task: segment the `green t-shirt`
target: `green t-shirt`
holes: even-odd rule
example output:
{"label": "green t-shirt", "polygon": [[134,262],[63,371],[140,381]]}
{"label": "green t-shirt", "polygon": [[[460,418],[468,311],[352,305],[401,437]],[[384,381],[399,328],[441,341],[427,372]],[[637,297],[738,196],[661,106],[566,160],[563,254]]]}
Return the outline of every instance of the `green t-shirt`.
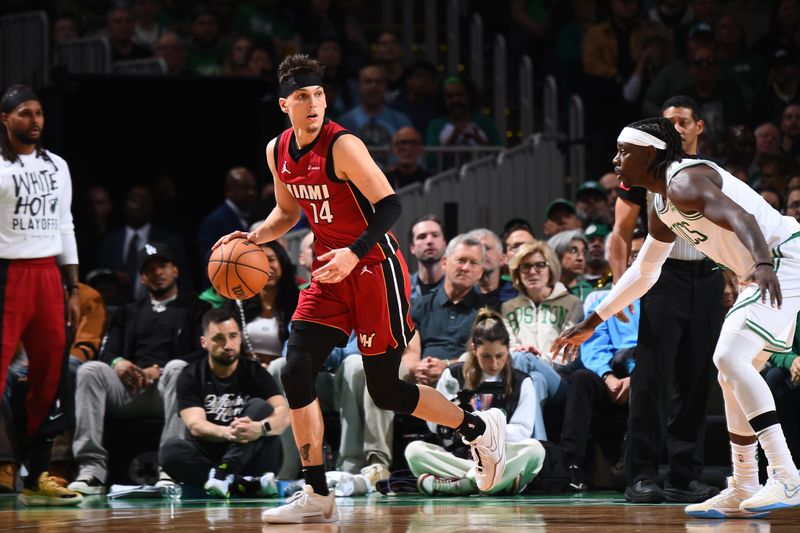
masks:
{"label": "green t-shirt", "polygon": [[226,303],[226,298],[217,293],[213,287],[209,287],[199,295],[199,299],[210,303],[213,308],[217,309],[222,307]]}

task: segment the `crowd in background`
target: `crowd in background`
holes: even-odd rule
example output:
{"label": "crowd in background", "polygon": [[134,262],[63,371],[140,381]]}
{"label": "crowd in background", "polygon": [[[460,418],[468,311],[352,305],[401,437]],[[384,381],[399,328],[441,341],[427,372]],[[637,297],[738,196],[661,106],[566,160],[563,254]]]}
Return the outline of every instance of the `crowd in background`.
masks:
{"label": "crowd in background", "polygon": [[[593,485],[622,488],[633,480],[605,482],[589,444],[600,446],[610,472],[625,478],[626,421],[639,324],[607,323],[570,363],[549,352],[550,344],[562,331],[592,311],[617,276],[609,250],[615,233],[630,229],[625,264],[633,259],[647,230],[643,216],[620,229],[618,177],[609,171],[618,129],[633,119],[662,114],[674,123],[687,153],[710,159],[758,191],[776,209],[800,221],[800,0],[761,2],[741,0],[631,0],[513,1],[505,2],[512,52],[531,54],[540,70],[556,74],[566,94],[577,92],[585,97],[589,177],[573,198],[553,198],[542,220],[521,212],[502,228],[459,228],[460,235],[449,235],[435,214],[394,232],[408,232],[413,267],[412,316],[418,331],[404,356],[405,379],[447,390],[458,361],[468,368],[474,320],[485,306],[498,312],[509,334],[507,364],[530,378],[530,394],[516,422],[526,438],[556,443],[569,469],[569,486],[577,492]],[[226,309],[242,329],[242,354],[270,371],[269,397],[281,395],[280,373],[289,324],[299,293],[308,284],[313,240],[305,238],[298,257],[290,257],[280,242],[264,245],[274,275],[260,293],[247,301],[228,301],[211,290],[204,270],[213,241],[237,229],[247,230],[269,212],[271,185],[261,186],[250,168],[234,167],[223,177],[225,196],[196,228],[188,227],[178,217],[181,194],[168,174],[151,183],[132,184],[123,202],[113,198],[102,185],[91,186],[74,199],[81,281],[82,324],[70,355],[76,390],[76,427],[53,457],[62,474],[87,494],[101,494],[110,483],[103,434],[104,418],[164,417],[161,445],[185,433],[204,434],[177,416],[178,410],[193,406],[178,390],[181,371],[212,351],[200,341],[214,324],[202,318],[209,309]],[[115,61],[161,57],[169,75],[275,77],[275,67],[286,54],[304,50],[325,65],[328,114],[371,146],[391,146],[392,153],[382,166],[396,189],[429,178],[424,146],[503,145],[467,76],[444,72],[426,61],[406,62],[396,33],[381,30],[371,37],[356,19],[330,1],[191,2],[136,0],[129,5],[93,2],[94,10],[61,1],[51,15],[54,44],[89,35],[106,35]],[[331,443],[335,469],[364,476],[373,486],[404,461],[405,434],[421,431],[406,419],[378,409],[365,391],[363,367],[352,342],[331,355],[316,383],[324,412],[341,422],[341,438]],[[764,372],[795,458],[800,456],[798,341],[792,354],[772,358]],[[297,479],[300,465],[290,429],[281,427],[270,450],[282,458],[268,466],[279,479]],[[18,463],[11,441],[0,440],[0,489],[13,490]],[[9,375],[6,399],[24,394],[24,345]],[[723,299],[706,303],[720,317],[731,307],[739,287],[726,275]],[[473,489],[468,484],[428,487],[428,493],[466,494]],[[165,465],[156,472],[158,482],[181,476],[182,469]],[[415,444],[406,454],[410,465],[422,450]],[[448,442],[434,426],[430,441]],[[161,451],[165,464],[174,464],[175,454]],[[252,490],[270,493],[268,479]]]}

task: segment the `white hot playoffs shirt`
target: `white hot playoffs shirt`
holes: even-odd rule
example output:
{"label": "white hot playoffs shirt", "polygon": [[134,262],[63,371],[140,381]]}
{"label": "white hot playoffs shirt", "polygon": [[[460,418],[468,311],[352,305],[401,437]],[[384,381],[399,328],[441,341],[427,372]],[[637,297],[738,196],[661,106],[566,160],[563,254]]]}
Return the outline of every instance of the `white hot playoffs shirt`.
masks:
{"label": "white hot playoffs shirt", "polygon": [[46,151],[52,162],[32,154],[19,156],[21,164],[0,158],[0,259],[30,259],[57,256],[59,264],[79,264],[71,211],[72,187],[68,165],[61,157]]}

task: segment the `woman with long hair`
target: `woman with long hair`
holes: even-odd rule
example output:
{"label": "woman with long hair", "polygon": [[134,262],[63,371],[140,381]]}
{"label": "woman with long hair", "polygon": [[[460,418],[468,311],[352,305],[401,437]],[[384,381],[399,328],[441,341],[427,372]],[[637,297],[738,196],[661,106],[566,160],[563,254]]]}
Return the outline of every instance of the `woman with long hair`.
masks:
{"label": "woman with long hair", "polygon": [[281,355],[283,346],[289,335],[288,327],[298,302],[299,292],[294,279],[294,266],[283,246],[276,242],[269,242],[261,245],[269,259],[270,273],[268,281],[258,294],[246,300],[237,300],[228,304],[239,318],[244,338],[243,350],[260,359],[265,365]]}
{"label": "woman with long hair", "polygon": [[[483,410],[494,407],[506,412],[506,467],[500,482],[485,494],[518,494],[531,482],[541,469],[546,452],[541,443],[531,437],[535,422],[536,395],[530,376],[512,368],[509,351],[510,338],[501,316],[490,308],[484,308],[477,314],[467,348],[467,360],[449,366],[443,371],[436,388],[451,400],[455,399],[464,409]],[[474,476],[478,460],[467,458],[469,449],[451,429],[428,423],[439,437],[440,445],[419,441],[411,442],[406,448],[405,455],[412,473],[418,478],[417,484],[420,492],[429,495],[466,495],[479,493]]]}

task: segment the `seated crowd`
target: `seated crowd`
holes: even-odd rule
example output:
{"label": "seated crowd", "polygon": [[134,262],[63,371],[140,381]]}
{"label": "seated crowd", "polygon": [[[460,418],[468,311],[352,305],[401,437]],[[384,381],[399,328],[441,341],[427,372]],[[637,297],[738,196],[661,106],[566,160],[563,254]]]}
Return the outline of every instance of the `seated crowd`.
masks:
{"label": "seated crowd", "polygon": [[[466,409],[503,408],[508,422],[507,465],[502,481],[488,494],[515,494],[541,489],[614,488],[634,503],[701,502],[718,491],[722,480],[704,475],[703,444],[708,398],[718,393],[710,358],[719,325],[738,295],[737,281],[706,259],[676,246],[654,291],[632,304],[626,320],[615,317],[600,325],[573,361],[550,350],[553,340],[596,308],[635,257],[647,231],[646,213],[653,199],[619,186],[616,174],[607,172],[609,141],[633,117],[660,114],[674,123],[688,156],[709,158],[759,192],[775,209],[800,220],[800,44],[797,16],[767,16],[760,3],[741,2],[745,20],[709,1],[660,2],[654,9],[641,9],[643,2],[611,0],[606,11],[595,1],[568,3],[529,14],[520,1],[509,2],[513,56],[530,53],[538,71],[556,74],[564,94],[581,93],[586,105],[588,164],[595,178],[579,185],[573,198],[552,198],[541,225],[519,217],[509,220],[499,234],[487,228],[447,228],[435,214],[419,217],[407,230],[413,264],[411,317],[417,329],[402,358],[401,379],[434,387]],[[67,401],[74,404],[73,428],[52,441],[52,471],[80,495],[104,495],[120,479],[110,464],[124,453],[108,429],[123,424],[135,434],[155,421],[159,434],[153,470],[139,479],[163,488],[179,483],[215,497],[280,495],[280,481],[299,479],[301,466],[281,380],[292,317],[313,259],[313,235],[307,235],[294,258],[279,241],[263,244],[273,274],[258,294],[245,301],[226,300],[210,287],[204,269],[212,245],[221,235],[249,228],[273,203],[271,184],[261,189],[252,170],[236,166],[225,174],[225,199],[193,229],[180,220],[175,178],[164,174],[150,187],[138,183],[129,188],[118,222],[106,187],[84,189],[75,222],[82,282],[78,287],[81,317],[70,349]],[[157,58],[168,76],[256,77],[275,86],[275,66],[290,52],[305,51],[324,64],[328,114],[371,147],[391,150],[377,160],[395,190],[424,181],[435,166],[423,147],[503,145],[505,136],[481,110],[480,98],[468,75],[443,75],[428,61],[406,64],[398,35],[385,30],[368,43],[358,20],[326,3],[232,2],[227,11],[213,4],[139,1],[116,4],[104,15],[73,9],[52,10],[54,45],[93,35],[107,40],[113,63]],[[347,344],[332,350],[314,384],[326,421],[326,470],[337,495],[357,495],[378,489],[382,482],[409,469],[418,490],[427,496],[476,494],[474,462],[454,432],[378,408],[367,390],[364,366],[352,331]],[[19,345],[0,402],[0,491],[17,492],[25,451],[18,444],[27,392],[26,346]],[[794,458],[800,457],[800,327],[790,353],[772,354],[762,374],[776,400],[777,412]],[[702,297],[677,303],[687,279]],[[776,2],[796,15],[798,0]]]}
{"label": "seated crowd", "polygon": [[[436,388],[466,408],[504,407],[509,425],[508,474],[493,493],[514,494],[563,478],[562,488],[581,491],[593,486],[623,489],[632,502],[702,501],[719,489],[703,481],[702,439],[677,434],[700,435],[705,424],[705,403],[715,390],[708,369],[690,384],[678,358],[662,371],[642,354],[655,335],[646,329],[654,312],[646,297],[634,303],[627,323],[615,318],[601,325],[573,361],[549,349],[558,335],[593,311],[635,257],[647,228],[642,218],[649,200],[621,187],[613,174],[580,185],[574,199],[556,198],[549,204],[541,228],[520,217],[507,221],[500,236],[489,228],[475,228],[447,239],[445,225],[433,213],[419,218],[408,228],[409,250],[416,268],[411,277],[411,317],[417,329],[402,358],[401,379]],[[105,429],[121,420],[134,428],[145,419],[157,419],[160,429],[157,462],[148,481],[163,487],[180,481],[215,496],[279,494],[278,481],[300,478],[300,466],[281,380],[291,319],[313,258],[313,234],[303,239],[297,257],[290,257],[281,241],[262,244],[273,274],[258,294],[244,301],[227,300],[210,288],[203,272],[193,272],[179,234],[147,186],[135,186],[127,196],[124,225],[108,229],[104,238],[89,234],[78,249],[97,261],[79,288],[82,318],[71,349],[70,370],[75,406],[74,430],[53,442],[53,470],[67,480],[71,489],[85,495],[105,494],[115,480],[109,466],[115,452]],[[315,381],[326,422],[328,482],[350,495],[374,490],[394,472],[409,468],[424,494],[470,494],[476,491],[470,458],[452,433],[378,408],[367,391],[364,368],[352,331],[348,344],[332,351]],[[194,261],[204,265],[211,244],[221,235],[249,227],[257,202],[257,181],[250,170],[237,166],[225,178],[225,200],[199,225]],[[25,348],[22,344],[8,377],[0,417],[0,490],[17,490],[20,458],[15,445],[15,416],[25,398]],[[800,447],[800,427],[796,399],[800,375],[799,340],[793,353],[773,355],[764,371],[793,451]],[[687,154],[697,155],[704,128],[694,100],[679,95],[666,100],[661,113],[676,124]],[[773,174],[767,158],[752,162],[761,172],[752,184],[782,207],[782,191],[791,200],[800,186],[795,176]],[[664,391],[642,396],[644,388],[674,384],[681,393],[692,385],[691,417],[666,416]],[[727,277],[725,291],[692,305],[718,322],[737,296],[737,284]],[[683,269],[694,276],[719,275],[717,267],[702,258],[670,258],[664,267]],[[673,342],[686,355],[703,352],[696,338],[677,335]],[[646,427],[630,399],[655,402]],[[785,214],[800,218],[800,210],[790,201]],[[658,474],[665,447],[667,477]],[[545,466],[565,464],[562,473]],[[643,435],[647,426],[660,436]],[[705,344],[716,340],[705,331]],[[96,205],[104,204],[100,189]]]}
{"label": "seated crowd", "polygon": [[[545,465],[546,454],[557,454],[568,468],[569,482],[563,486],[579,492],[592,486],[607,487],[594,450],[598,449],[618,476],[622,473],[627,411],[639,323],[638,301],[628,323],[613,319],[600,326],[573,362],[549,351],[554,337],[588,313],[602,300],[609,277],[604,253],[610,228],[593,218],[586,225],[568,200],[559,200],[547,211],[548,223],[559,224],[558,217],[573,221],[547,241],[537,240],[534,228],[522,219],[510,220],[502,236],[482,227],[445,241],[443,225],[435,215],[421,217],[409,228],[410,251],[419,266],[412,276],[412,317],[417,330],[403,357],[403,379],[436,387],[454,401],[480,409],[501,405],[508,415],[508,472],[492,494],[517,494],[529,487]],[[142,298],[107,311],[100,294],[88,285],[80,287],[84,319],[75,340],[72,361],[75,384],[75,428],[66,452],[55,456],[54,469],[70,480],[69,488],[86,495],[105,494],[112,480],[103,432],[109,420],[122,419],[134,426],[147,417],[163,419],[154,484],[163,487],[177,482],[196,487],[215,497],[278,495],[278,480],[298,479],[300,462],[289,425],[288,409],[280,381],[291,314],[306,280],[296,275],[296,265],[310,265],[313,241],[308,237],[294,262],[278,241],[263,245],[274,274],[259,294],[246,301],[202,298],[179,289],[175,255],[164,243],[148,243],[137,256],[139,281],[146,292]],[[347,495],[369,492],[398,469],[408,467],[418,481],[418,490],[427,495],[465,495],[477,492],[466,447],[445,428],[430,426],[423,441],[409,418],[378,409],[366,391],[363,365],[352,333],[349,344],[332,352],[316,382],[325,415],[339,421],[339,437],[326,436],[334,460],[329,465],[329,484],[349,487]],[[789,428],[797,427],[797,412],[790,399],[796,396],[797,355],[775,355],[765,374]],[[10,376],[6,394],[10,407],[24,397],[24,345]],[[9,439],[0,442],[5,461],[0,482],[2,490],[15,491],[17,466]],[[736,285],[731,281],[717,311],[722,315],[735,297]],[[634,258],[645,234],[634,232],[629,262]],[[590,184],[580,190],[600,195],[601,189]],[[790,443],[797,444],[796,434],[789,430]],[[590,252],[597,240],[600,253]],[[5,427],[13,428],[6,412]],[[595,263],[588,275],[587,262]]]}

